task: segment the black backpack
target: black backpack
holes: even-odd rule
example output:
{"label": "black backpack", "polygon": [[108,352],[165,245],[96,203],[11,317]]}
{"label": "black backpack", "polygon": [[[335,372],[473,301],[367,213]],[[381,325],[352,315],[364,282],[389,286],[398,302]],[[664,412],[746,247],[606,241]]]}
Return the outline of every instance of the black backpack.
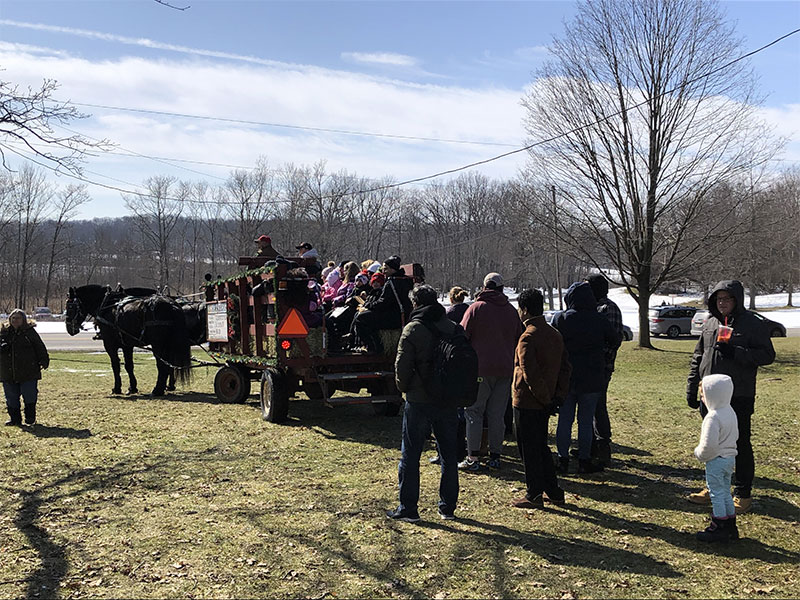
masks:
{"label": "black backpack", "polygon": [[426,394],[438,404],[453,407],[470,407],[476,402],[478,391],[478,358],[463,329],[457,325],[455,334],[449,336],[445,335],[433,324],[424,323],[434,336],[435,345],[430,375],[427,379]]}

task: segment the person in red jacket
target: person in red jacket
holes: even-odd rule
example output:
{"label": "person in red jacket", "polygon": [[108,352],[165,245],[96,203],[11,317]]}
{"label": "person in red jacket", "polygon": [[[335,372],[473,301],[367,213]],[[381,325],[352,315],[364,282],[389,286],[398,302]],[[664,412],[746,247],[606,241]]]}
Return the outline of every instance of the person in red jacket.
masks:
{"label": "person in red jacket", "polygon": [[483,291],[478,295],[475,302],[467,308],[461,323],[478,357],[479,390],[476,402],[465,410],[467,425],[467,443],[469,455],[458,466],[465,471],[479,471],[480,464],[477,456],[481,445],[484,411],[487,415],[490,457],[487,466],[491,469],[499,469],[505,428],[504,417],[510,396],[516,344],[523,330],[522,322],[516,310],[503,292],[503,279],[499,273],[489,273],[484,279]]}

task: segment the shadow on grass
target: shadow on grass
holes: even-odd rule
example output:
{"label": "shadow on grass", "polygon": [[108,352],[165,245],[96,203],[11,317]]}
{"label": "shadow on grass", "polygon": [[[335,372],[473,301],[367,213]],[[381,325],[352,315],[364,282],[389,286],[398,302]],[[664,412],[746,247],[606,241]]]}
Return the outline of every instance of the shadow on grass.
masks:
{"label": "shadow on grass", "polygon": [[40,438],[59,438],[82,439],[88,439],[93,435],[89,429],[76,429],[68,427],[52,426],[38,424],[34,426],[25,428],[29,433],[35,437]]}
{"label": "shadow on grass", "polygon": [[[456,521],[459,525],[450,526],[437,523],[421,522],[421,526],[434,529],[448,530],[458,533],[478,537],[483,544],[502,544],[508,546],[519,546],[555,564],[583,567],[616,572],[621,568],[631,572],[662,577],[681,577],[682,573],[674,569],[667,563],[639,553],[622,549],[612,548],[589,540],[560,538],[553,536],[521,531],[496,524],[482,522],[467,518],[461,518]],[[467,526],[475,529],[465,531],[461,526]]]}
{"label": "shadow on grass", "polygon": [[[722,555],[734,558],[749,558],[773,564],[787,563],[794,564],[800,560],[800,553],[769,545],[754,539],[747,539],[747,530],[741,527],[742,539],[737,542],[728,544],[705,544],[696,540],[694,532],[686,533],[648,521],[643,521],[611,515],[586,507],[578,507],[575,512],[566,514],[592,524],[612,530],[624,529],[629,535],[658,539],[676,547],[705,554]],[[698,522],[698,531],[702,528]]]}
{"label": "shadow on grass", "polygon": [[[599,501],[611,503],[621,503],[649,510],[670,510],[708,513],[708,507],[693,505],[686,498],[687,492],[700,490],[704,484],[704,471],[699,468],[689,468],[666,465],[653,465],[631,459],[627,465],[621,465],[624,469],[630,467],[638,469],[654,477],[617,469],[609,469],[602,473],[585,478],[571,476],[561,479],[564,488],[569,492]],[[772,517],[783,521],[796,522],[798,510],[795,506],[781,499],[769,497],[757,498],[756,506],[769,507],[768,513]],[[758,479],[756,484],[773,484],[777,489],[788,488],[784,491],[792,492],[797,487],[768,479],[764,480]],[[678,478],[695,480],[698,484],[689,486],[669,480],[669,478]]]}

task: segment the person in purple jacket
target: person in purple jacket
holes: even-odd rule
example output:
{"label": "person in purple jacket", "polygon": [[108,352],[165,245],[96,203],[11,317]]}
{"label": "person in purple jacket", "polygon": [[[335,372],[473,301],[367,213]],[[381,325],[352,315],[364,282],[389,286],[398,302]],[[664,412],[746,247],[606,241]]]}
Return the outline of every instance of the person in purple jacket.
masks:
{"label": "person in purple jacket", "polygon": [[491,469],[499,469],[505,426],[504,418],[509,401],[514,368],[514,355],[518,339],[523,331],[523,326],[517,311],[503,292],[503,279],[499,273],[490,273],[484,278],[483,289],[478,295],[475,302],[468,307],[460,323],[478,356],[479,391],[476,402],[465,410],[467,425],[467,447],[469,454],[458,466],[465,471],[479,471],[480,464],[477,456],[481,445],[484,412],[486,412],[488,423],[489,459],[487,466]]}

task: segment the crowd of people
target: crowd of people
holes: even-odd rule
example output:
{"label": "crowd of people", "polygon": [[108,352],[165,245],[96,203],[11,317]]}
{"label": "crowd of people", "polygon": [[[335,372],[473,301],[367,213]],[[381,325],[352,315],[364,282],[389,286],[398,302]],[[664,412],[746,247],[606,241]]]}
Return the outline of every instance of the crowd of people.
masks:
{"label": "crowd of people", "polygon": [[[391,520],[419,521],[420,458],[431,432],[435,435],[437,455],[432,461],[441,467],[438,512],[442,519],[454,519],[459,495],[458,471],[501,470],[507,411],[511,405],[517,443],[525,472],[525,496],[511,500],[512,507],[535,509],[567,502],[557,476],[569,473],[571,456],[577,456],[577,474],[590,475],[601,471],[611,462],[611,429],[607,394],[622,336],[622,313],[608,297],[608,282],[600,274],[572,284],[565,294],[566,310],[556,314],[549,325],[544,318],[544,297],[538,289],[525,289],[519,294],[516,309],[505,294],[502,274],[488,273],[472,303],[467,303],[468,291],[458,286],[449,290],[450,308],[440,305],[438,292],[428,284],[415,285],[405,272],[397,255],[383,260],[329,262],[323,269],[314,246],[306,241],[296,247],[304,261],[287,274],[307,281],[299,307],[309,327],[327,324],[333,351],[382,352],[380,329],[402,329],[395,362],[396,385],[405,396],[399,477],[399,506],[386,514]],[[721,281],[707,299],[710,313],[692,356],[687,386],[687,403],[704,417],[695,456],[706,465],[706,486],[687,500],[712,507],[712,523],[696,537],[706,543],[739,539],[735,515],[750,511],[755,467],[751,439],[757,368],[774,362],[775,354],[768,331],[744,305],[744,289],[739,281]],[[9,418],[6,425],[21,426],[23,406],[26,425],[35,425],[39,381],[50,360],[44,344],[22,309],[15,309],[0,329],[0,370]],[[460,407],[444,404],[431,394],[431,375],[441,340],[464,335],[477,357],[477,389],[474,399]],[[256,240],[259,257],[281,258],[264,234]],[[557,414],[555,458],[548,445],[549,420]],[[578,434],[576,449],[570,450],[576,413]]]}
{"label": "crowd of people", "polygon": [[[602,471],[611,460],[611,424],[608,413],[608,389],[622,337],[621,310],[608,297],[608,283],[600,274],[572,284],[565,295],[566,310],[556,314],[550,326],[544,318],[544,297],[537,289],[522,290],[515,310],[503,290],[503,279],[499,273],[489,273],[473,303],[465,306],[463,289],[451,289],[449,310],[439,304],[437,291],[424,284],[409,292],[413,310],[401,336],[396,359],[396,383],[405,398],[399,479],[399,505],[386,513],[390,519],[411,522],[419,521],[419,461],[428,436],[434,433],[441,472],[438,513],[445,520],[455,519],[459,491],[458,471],[501,470],[505,407],[511,398],[518,449],[524,465],[526,494],[510,503],[520,509],[542,509],[546,503],[563,506],[567,500],[557,477],[570,471],[570,456],[578,456],[577,474],[589,475]],[[743,288],[738,281],[723,281],[715,287],[708,300],[710,314],[693,354],[687,386],[687,404],[703,416],[700,439],[693,454],[706,465],[706,485],[702,491],[687,496],[690,502],[712,506],[711,523],[695,537],[702,542],[725,542],[740,538],[735,515],[750,511],[754,469],[750,424],[754,406],[757,367],[772,363],[775,356],[769,333],[744,306]],[[474,403],[464,409],[441,404],[429,392],[430,363],[442,336],[453,336],[453,328],[466,335],[478,356],[478,392]],[[549,419],[557,414],[556,440],[557,454],[554,458],[548,444]],[[488,457],[482,465],[480,451],[484,422],[488,429]],[[578,448],[570,452],[576,411],[578,424]]]}

